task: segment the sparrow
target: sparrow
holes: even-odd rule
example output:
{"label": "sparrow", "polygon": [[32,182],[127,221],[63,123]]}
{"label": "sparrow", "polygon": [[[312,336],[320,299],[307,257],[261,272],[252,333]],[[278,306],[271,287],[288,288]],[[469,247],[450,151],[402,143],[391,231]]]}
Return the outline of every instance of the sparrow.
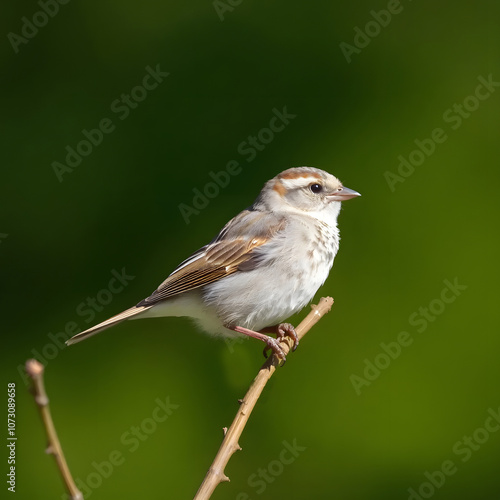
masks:
{"label": "sparrow", "polygon": [[[77,343],[125,320],[132,319],[173,316],[189,316],[207,333],[218,336],[246,335],[266,342],[265,353],[269,348],[284,362],[285,356],[279,342],[285,335],[293,338],[293,350],[299,345],[294,326],[282,322],[308,304],[327,278],[339,247],[339,233],[337,221],[342,202],[360,196],[358,192],[345,187],[336,177],[320,169],[311,167],[298,167],[285,170],[266,183],[254,203],[228,222],[211,242],[201,248],[180,264],[152,294],[134,306],[74,336],[65,343],[69,345]],[[276,339],[265,333],[276,333]]]}

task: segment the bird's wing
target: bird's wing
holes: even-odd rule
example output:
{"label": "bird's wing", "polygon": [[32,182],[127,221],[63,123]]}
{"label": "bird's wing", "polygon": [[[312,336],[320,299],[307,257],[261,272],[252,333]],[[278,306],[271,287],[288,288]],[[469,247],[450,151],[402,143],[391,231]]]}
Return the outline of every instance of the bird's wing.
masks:
{"label": "bird's wing", "polygon": [[221,279],[238,271],[248,271],[258,266],[260,262],[259,256],[253,251],[269,242],[278,232],[283,230],[286,224],[285,218],[250,210],[245,210],[228,223],[211,243],[203,247],[178,266],[153,294],[136,305],[147,307],[184,292],[198,288]]}
{"label": "bird's wing", "polygon": [[238,271],[243,272],[249,271],[259,266],[263,259],[261,253],[255,250],[269,243],[275,235],[285,227],[286,221],[281,217],[252,210],[245,210],[228,223],[211,243],[203,247],[182,263],[176,269],[158,288],[151,296],[145,299],[135,306],[83,332],[79,333],[67,341],[68,345],[79,342],[101,331],[127,319],[137,316],[146,311],[162,300],[216,281],[232,274]]}

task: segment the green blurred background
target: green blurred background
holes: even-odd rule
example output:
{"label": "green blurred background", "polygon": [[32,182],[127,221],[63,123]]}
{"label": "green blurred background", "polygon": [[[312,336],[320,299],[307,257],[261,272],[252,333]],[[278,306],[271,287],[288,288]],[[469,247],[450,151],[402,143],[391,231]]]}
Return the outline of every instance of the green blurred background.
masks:
{"label": "green blurred background", "polygon": [[[226,470],[232,482],[218,486],[213,499],[281,498],[407,499],[412,487],[419,497],[492,499],[499,496],[500,435],[489,413],[500,408],[498,226],[500,86],[493,82],[474,99],[479,77],[500,83],[500,4],[488,0],[475,5],[455,1],[381,2],[218,2],[219,15],[212,1],[172,2],[70,1],[33,36],[20,42],[23,26],[42,10],[37,2],[4,2],[1,20],[3,156],[0,270],[4,292],[2,381],[17,383],[17,492],[19,498],[62,498],[63,488],[52,459],[44,454],[45,435],[19,366],[33,355],[47,364],[46,379],[53,414],[73,475],[88,486],[87,498],[193,498],[246,389],[262,361],[262,346],[254,340],[231,345],[200,335],[187,319],[161,319],[127,323],[72,348],[57,348],[67,324],[83,329],[140,301],[190,253],[211,239],[228,219],[253,202],[264,182],[289,166],[310,165],[330,171],[364,196],[345,205],[339,220],[343,240],[331,276],[316,297],[331,295],[337,302],[266,389]],[[74,147],[106,117],[116,126],[74,170],[57,177],[51,163],[65,161],[66,146]],[[178,205],[192,205],[193,189],[202,189],[233,159],[242,169],[187,225]],[[387,171],[398,175],[399,154],[405,158],[438,127],[447,137],[412,173],[389,187]],[[267,127],[275,109],[285,108],[296,117],[249,161],[240,144]],[[127,94],[156,66],[170,75],[140,99],[124,120],[110,106]],[[404,330],[414,341],[389,363],[380,344],[391,345]],[[115,269],[135,277],[119,294],[104,293]],[[357,43],[367,45],[345,58],[340,43],[354,45],[355,27],[375,35]],[[445,279],[466,286],[451,304],[440,301]],[[158,399],[178,406],[164,422],[156,422]],[[96,295],[102,302],[92,320],[80,305]],[[426,478],[450,459],[455,466],[453,475]],[[301,450],[293,460],[282,451],[295,442]],[[122,460],[109,471],[110,454]],[[389,9],[400,12],[388,16],[370,13]],[[437,314],[426,319],[422,309],[429,307]],[[369,365],[386,366],[378,373]]]}

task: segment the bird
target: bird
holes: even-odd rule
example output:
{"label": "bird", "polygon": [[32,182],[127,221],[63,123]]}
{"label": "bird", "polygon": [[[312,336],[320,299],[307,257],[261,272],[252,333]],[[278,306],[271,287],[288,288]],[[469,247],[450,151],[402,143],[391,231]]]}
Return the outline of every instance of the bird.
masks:
{"label": "bird", "polygon": [[[293,325],[282,322],[304,308],[327,279],[339,247],[339,233],[337,221],[342,202],[362,195],[344,186],[340,180],[326,171],[313,167],[294,167],[283,171],[267,182],[253,204],[230,220],[213,240],[184,260],[158,287],[152,294],[132,307],[70,338],[65,344],[74,344],[126,320],[171,316],[186,316],[192,318],[202,330],[217,337],[247,336],[262,340],[266,345],[264,352],[271,350],[280,360],[287,360],[279,342],[284,336],[292,337],[294,351],[298,345],[298,338]],[[275,332],[276,338],[266,334]]]}

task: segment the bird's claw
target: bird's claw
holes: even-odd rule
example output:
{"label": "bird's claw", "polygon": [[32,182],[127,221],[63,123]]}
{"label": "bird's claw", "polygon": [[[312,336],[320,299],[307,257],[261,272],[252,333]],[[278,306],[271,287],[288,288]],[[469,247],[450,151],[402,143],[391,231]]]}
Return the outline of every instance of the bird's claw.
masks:
{"label": "bird's claw", "polygon": [[291,337],[294,342],[292,347],[292,351],[295,351],[299,344],[299,339],[297,334],[293,325],[289,323],[282,323],[277,326],[276,330],[277,336],[280,340],[286,336]]}
{"label": "bird's claw", "polygon": [[284,362],[286,361],[286,357],[284,352],[280,345],[281,340],[286,337],[291,337],[293,341],[292,351],[295,351],[299,344],[299,339],[294,327],[289,323],[283,323],[276,326],[275,331],[278,339],[276,339],[269,337],[263,352],[264,356],[267,357],[267,351],[272,350],[274,354]]}
{"label": "bird's claw", "polygon": [[283,350],[280,345],[278,340],[273,338],[274,337],[268,337],[268,340],[264,341],[266,342],[266,346],[263,351],[263,355],[267,358],[267,350],[271,350],[277,357],[283,361],[283,363],[286,362],[286,356]]}

